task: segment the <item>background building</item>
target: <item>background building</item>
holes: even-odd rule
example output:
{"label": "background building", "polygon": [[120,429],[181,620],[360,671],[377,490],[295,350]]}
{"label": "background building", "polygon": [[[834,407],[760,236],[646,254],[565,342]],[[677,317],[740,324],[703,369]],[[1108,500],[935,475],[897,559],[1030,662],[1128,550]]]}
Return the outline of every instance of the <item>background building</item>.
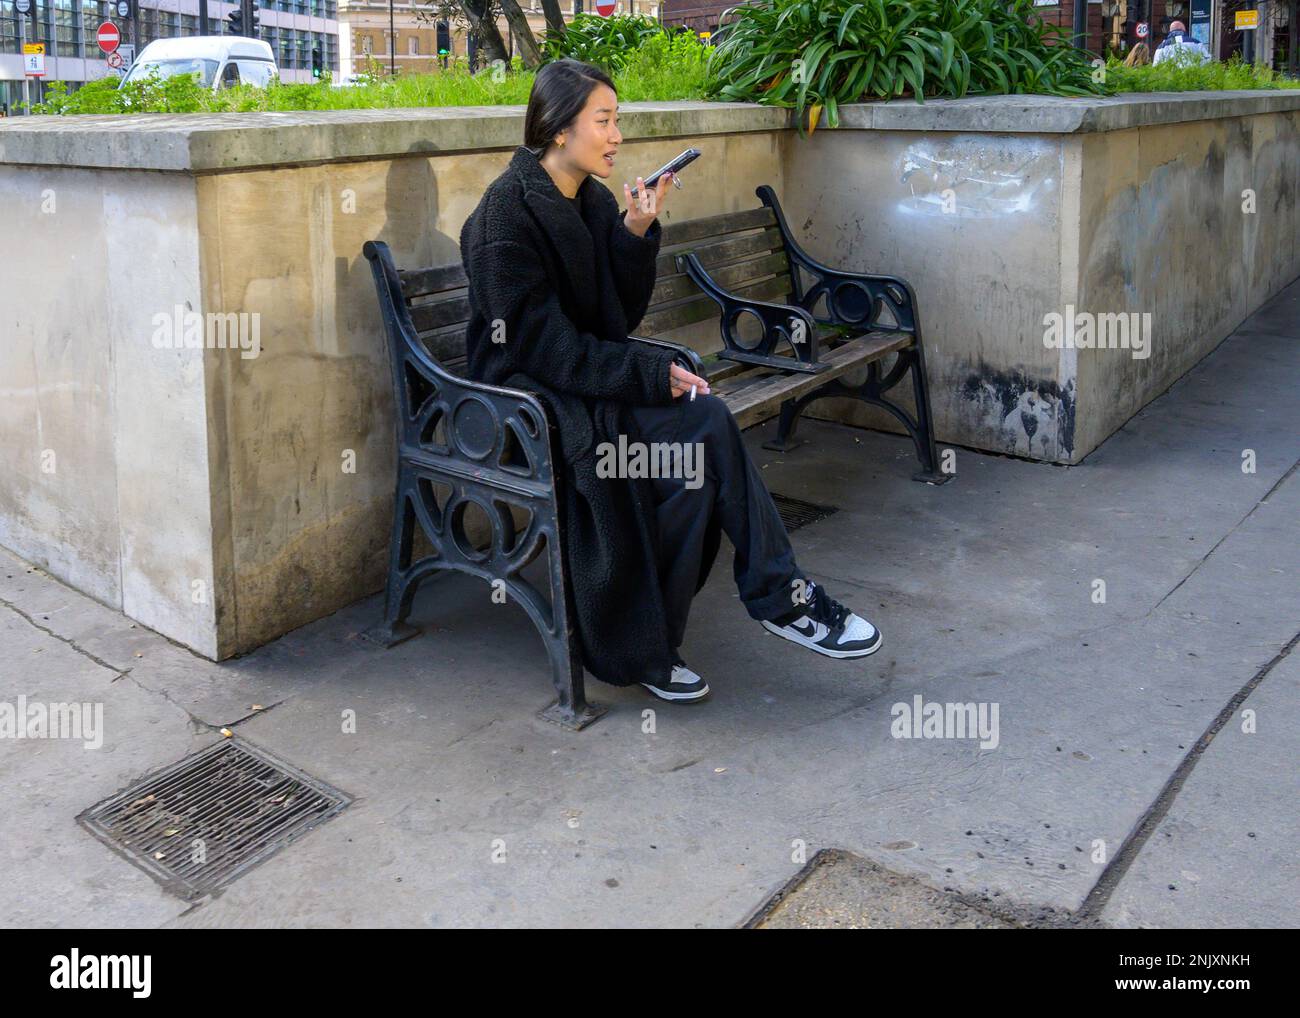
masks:
{"label": "background building", "polygon": [[[343,74],[364,72],[371,55],[384,71],[395,65],[397,72],[428,72],[436,70],[438,41],[435,21],[429,20],[430,8],[425,3],[397,2],[392,3],[392,24],[396,34],[396,53],[390,49],[390,5],[387,0],[339,0],[339,34]],[[658,19],[660,6],[659,0],[618,0],[614,14],[636,14]],[[545,19],[541,4],[535,0],[519,0],[530,28],[540,44],[545,31]],[[469,55],[468,34],[452,25],[447,30],[450,55],[464,59]],[[594,11],[594,0],[560,0],[560,7],[567,23],[577,13]],[[498,28],[513,56],[520,51],[503,16],[498,22]]]}
{"label": "background building", "polygon": [[[1256,0],[1090,0],[1088,7],[1088,48],[1094,52],[1125,52],[1138,42],[1145,41],[1152,50],[1168,36],[1170,24],[1175,20],[1183,22],[1217,59],[1226,60],[1234,54],[1242,54],[1250,32],[1235,29],[1236,11],[1258,9],[1261,28],[1253,34],[1261,50],[1255,60],[1280,70],[1286,67],[1289,48],[1289,28],[1292,0],[1273,0],[1267,3]],[[1073,22],[1073,2],[1035,1],[1044,20],[1071,29]],[[1139,24],[1148,25],[1145,40],[1138,34]]]}
{"label": "background building", "polygon": [[721,13],[731,7],[736,6],[737,0],[726,2],[709,2],[709,0],[664,0],[662,22],[668,26],[686,26],[697,32],[716,32]]}
{"label": "background building", "polygon": [[[32,9],[26,17],[26,41],[46,43],[46,81],[62,80],[77,84],[105,76],[109,71],[95,38],[98,24],[111,20],[122,30],[124,42],[133,42],[131,22],[117,18],[114,4],[97,0],[32,0]],[[260,37],[272,46],[284,81],[311,81],[311,53],[314,46],[320,46],[325,68],[338,72],[338,24],[335,0],[270,0],[259,9]],[[138,48],[157,38],[192,36],[199,34],[198,0],[139,0]],[[24,76],[14,0],[0,0],[0,104],[7,103],[11,114],[22,97]],[[229,34],[230,27],[225,17],[238,5],[209,0],[209,35]],[[35,102],[44,88],[34,78],[30,93]]]}
{"label": "background building", "polygon": [[[1124,52],[1137,42],[1145,41],[1152,50],[1167,36],[1170,22],[1179,20],[1190,26],[1192,20],[1189,0],[1088,0],[1087,48],[1094,53],[1103,54],[1109,51]],[[1073,1],[1035,0],[1036,11],[1046,22],[1059,25],[1069,33],[1073,27],[1074,6]],[[1148,30],[1145,40],[1138,35],[1138,24],[1147,24]],[[1206,3],[1207,11],[1212,4]]]}

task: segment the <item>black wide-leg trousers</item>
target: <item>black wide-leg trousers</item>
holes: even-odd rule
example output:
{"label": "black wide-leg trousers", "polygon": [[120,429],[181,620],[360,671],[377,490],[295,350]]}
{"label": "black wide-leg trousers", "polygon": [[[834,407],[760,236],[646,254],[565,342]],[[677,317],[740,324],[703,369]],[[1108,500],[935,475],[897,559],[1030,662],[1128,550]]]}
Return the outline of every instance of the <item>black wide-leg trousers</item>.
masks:
{"label": "black wide-leg trousers", "polygon": [[628,440],[644,443],[679,443],[682,450],[690,444],[697,453],[692,476],[651,477],[657,504],[658,545],[656,555],[673,650],[682,644],[691,602],[697,589],[709,525],[715,518],[735,548],[734,576],[741,599],[752,619],[772,621],[796,607],[794,580],[801,577],[784,524],[759,472],[751,460],[734,417],[721,398],[707,393],[691,401],[687,394],[666,407],[628,407],[635,432]]}

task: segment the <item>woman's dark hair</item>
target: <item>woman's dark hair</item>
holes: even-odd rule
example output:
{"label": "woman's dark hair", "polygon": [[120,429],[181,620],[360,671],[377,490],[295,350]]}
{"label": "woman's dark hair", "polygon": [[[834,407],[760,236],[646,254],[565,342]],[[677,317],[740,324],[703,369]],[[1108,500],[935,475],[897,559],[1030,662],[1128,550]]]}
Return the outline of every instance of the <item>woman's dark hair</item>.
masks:
{"label": "woman's dark hair", "polygon": [[545,64],[537,73],[530,94],[524,125],[524,145],[540,157],[557,134],[570,126],[584,107],[591,93],[598,84],[605,84],[614,90],[614,84],[608,75],[598,67],[568,58]]}

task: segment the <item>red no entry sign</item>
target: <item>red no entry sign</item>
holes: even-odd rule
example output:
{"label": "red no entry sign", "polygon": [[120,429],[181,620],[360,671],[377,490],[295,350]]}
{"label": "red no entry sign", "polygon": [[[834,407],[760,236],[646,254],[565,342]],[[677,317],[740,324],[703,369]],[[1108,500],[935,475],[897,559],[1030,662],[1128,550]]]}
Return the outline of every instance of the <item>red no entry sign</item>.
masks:
{"label": "red no entry sign", "polygon": [[102,22],[97,31],[97,40],[100,49],[106,53],[112,53],[118,49],[120,42],[120,31],[113,22]]}
{"label": "red no entry sign", "polygon": [[608,17],[614,12],[616,5],[615,0],[596,0],[596,9],[598,14],[603,17]]}

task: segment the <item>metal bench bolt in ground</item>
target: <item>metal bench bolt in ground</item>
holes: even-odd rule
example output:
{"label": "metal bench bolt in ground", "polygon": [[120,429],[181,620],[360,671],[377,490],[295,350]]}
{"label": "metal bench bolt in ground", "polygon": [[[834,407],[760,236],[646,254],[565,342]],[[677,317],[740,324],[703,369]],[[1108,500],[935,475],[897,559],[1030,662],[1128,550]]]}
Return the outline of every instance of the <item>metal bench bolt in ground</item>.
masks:
{"label": "metal bench bolt in ground", "polygon": [[[465,274],[460,263],[399,272],[385,243],[366,243],[389,345],[396,395],[398,462],[395,509],[383,619],[366,637],[387,648],[419,634],[407,621],[419,582],[445,568],[500,582],[535,623],[547,647],[557,699],[541,715],[578,730],[605,712],[585,699],[584,676],[561,549],[554,429],[537,397],[525,391],[465,380],[465,334],[469,313]],[[759,187],[760,208],[677,223],[664,227],[653,298],[635,341],[677,349],[679,363],[707,379],[743,429],[779,413],[778,432],[765,448],[790,449],[798,416],[811,401],[828,395],[849,396],[884,408],[899,419],[913,439],[922,468],[917,478],[938,484],[950,479],[937,469],[915,296],[900,278],[832,270],[807,256],[793,240],[771,187]],[[701,353],[653,335],[714,317],[721,307],[720,348]],[[480,548],[466,530],[466,510],[480,509],[491,526],[491,540]],[[915,417],[883,395],[910,373],[916,408]],[[522,572],[545,553],[550,590],[544,595]],[[865,365],[866,381],[847,386],[840,376]],[[745,315],[757,323],[762,335],[750,341],[740,323]],[[432,551],[415,558],[417,522]],[[882,377],[881,363],[893,354],[895,361]],[[815,281],[805,288],[798,271],[805,271]]]}

